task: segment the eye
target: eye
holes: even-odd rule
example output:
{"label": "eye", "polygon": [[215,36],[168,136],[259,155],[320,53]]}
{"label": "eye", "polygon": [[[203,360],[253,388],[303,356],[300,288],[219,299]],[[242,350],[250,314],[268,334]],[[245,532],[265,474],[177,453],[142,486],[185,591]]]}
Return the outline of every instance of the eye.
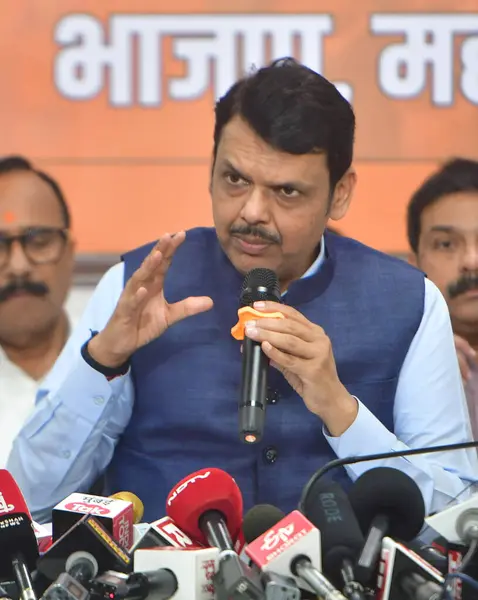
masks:
{"label": "eye", "polygon": [[236,173],[231,173],[226,173],[225,176],[226,181],[231,185],[236,186],[242,183],[246,183],[244,179],[239,175]]}
{"label": "eye", "polygon": [[285,186],[285,187],[280,188],[280,193],[287,198],[292,198],[297,197],[300,193],[299,191],[289,186]]}
{"label": "eye", "polygon": [[433,244],[433,248],[439,250],[452,250],[454,246],[455,245],[453,241],[449,239],[445,240],[441,239],[443,240],[435,240]]}

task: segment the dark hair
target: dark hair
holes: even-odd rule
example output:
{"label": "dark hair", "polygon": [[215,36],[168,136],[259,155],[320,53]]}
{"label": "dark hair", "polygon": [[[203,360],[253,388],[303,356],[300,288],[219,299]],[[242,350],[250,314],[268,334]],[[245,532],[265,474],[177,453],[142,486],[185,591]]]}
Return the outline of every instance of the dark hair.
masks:
{"label": "dark hair", "polygon": [[213,156],[215,161],[223,127],[236,115],[241,116],[258,135],[272,147],[284,152],[297,155],[321,151],[326,152],[331,192],[352,163],[355,126],[355,117],[351,105],[327,79],[291,58],[275,60],[270,66],[262,68],[235,83],[217,103],[215,109],[214,147]]}
{"label": "dark hair", "polygon": [[408,205],[407,212],[407,228],[408,240],[411,248],[416,254],[418,251],[421,226],[421,215],[426,208],[445,196],[462,192],[478,192],[478,161],[461,158],[455,158],[445,163],[442,167],[423,182],[413,195]]}
{"label": "dark hair", "polygon": [[44,172],[36,169],[33,167],[29,160],[21,156],[15,155],[0,158],[0,175],[16,171],[29,171],[34,173],[51,187],[59,202],[65,226],[68,229],[71,225],[71,216],[63,194],[59,185],[53,178]]}

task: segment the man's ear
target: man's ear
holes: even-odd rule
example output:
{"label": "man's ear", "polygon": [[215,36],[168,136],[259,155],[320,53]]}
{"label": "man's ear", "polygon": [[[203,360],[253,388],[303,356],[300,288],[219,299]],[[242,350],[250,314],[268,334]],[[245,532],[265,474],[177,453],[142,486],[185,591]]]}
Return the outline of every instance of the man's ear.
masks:
{"label": "man's ear", "polygon": [[328,217],[335,221],[342,219],[348,211],[356,184],[357,178],[356,172],[351,167],[336,185],[328,212]]}

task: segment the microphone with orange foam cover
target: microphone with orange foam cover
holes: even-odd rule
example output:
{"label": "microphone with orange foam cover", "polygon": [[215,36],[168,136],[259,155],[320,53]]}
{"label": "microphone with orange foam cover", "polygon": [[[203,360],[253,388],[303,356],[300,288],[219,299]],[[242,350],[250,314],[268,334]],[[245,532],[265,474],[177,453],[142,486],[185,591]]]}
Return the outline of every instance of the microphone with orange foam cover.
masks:
{"label": "microphone with orange foam cover", "polygon": [[262,349],[262,343],[244,335],[245,323],[249,320],[263,318],[285,318],[280,311],[273,313],[261,313],[253,309],[254,302],[265,301],[281,302],[281,296],[278,278],[274,271],[264,268],[255,268],[248,272],[243,282],[239,301],[241,307],[238,312],[239,322],[231,331],[232,335],[237,339],[243,339],[242,360],[242,372],[239,402],[239,437],[246,443],[258,443],[263,437],[267,399],[269,359]]}
{"label": "microphone with orange foam cover", "polygon": [[38,547],[30,513],[21,491],[11,474],[6,469],[0,469],[0,581],[15,581],[19,589],[21,598],[25,600],[32,600],[36,599],[30,574],[36,567],[36,563],[39,556]]}

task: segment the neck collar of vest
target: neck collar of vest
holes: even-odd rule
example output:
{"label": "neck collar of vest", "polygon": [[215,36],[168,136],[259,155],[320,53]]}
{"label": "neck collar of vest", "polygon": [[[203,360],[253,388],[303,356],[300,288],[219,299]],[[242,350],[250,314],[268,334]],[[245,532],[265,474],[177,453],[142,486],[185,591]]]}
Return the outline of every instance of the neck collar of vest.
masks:
{"label": "neck collar of vest", "polygon": [[[284,295],[283,299],[286,304],[295,305],[306,303],[323,294],[327,289],[332,280],[335,266],[335,255],[332,241],[326,232],[324,236],[325,240],[325,254],[323,262],[317,271],[313,274],[305,278],[293,281]],[[227,278],[223,283],[226,289],[240,289],[244,280],[244,276],[236,270],[218,242],[217,248],[219,263],[225,267],[223,272],[228,273]]]}

